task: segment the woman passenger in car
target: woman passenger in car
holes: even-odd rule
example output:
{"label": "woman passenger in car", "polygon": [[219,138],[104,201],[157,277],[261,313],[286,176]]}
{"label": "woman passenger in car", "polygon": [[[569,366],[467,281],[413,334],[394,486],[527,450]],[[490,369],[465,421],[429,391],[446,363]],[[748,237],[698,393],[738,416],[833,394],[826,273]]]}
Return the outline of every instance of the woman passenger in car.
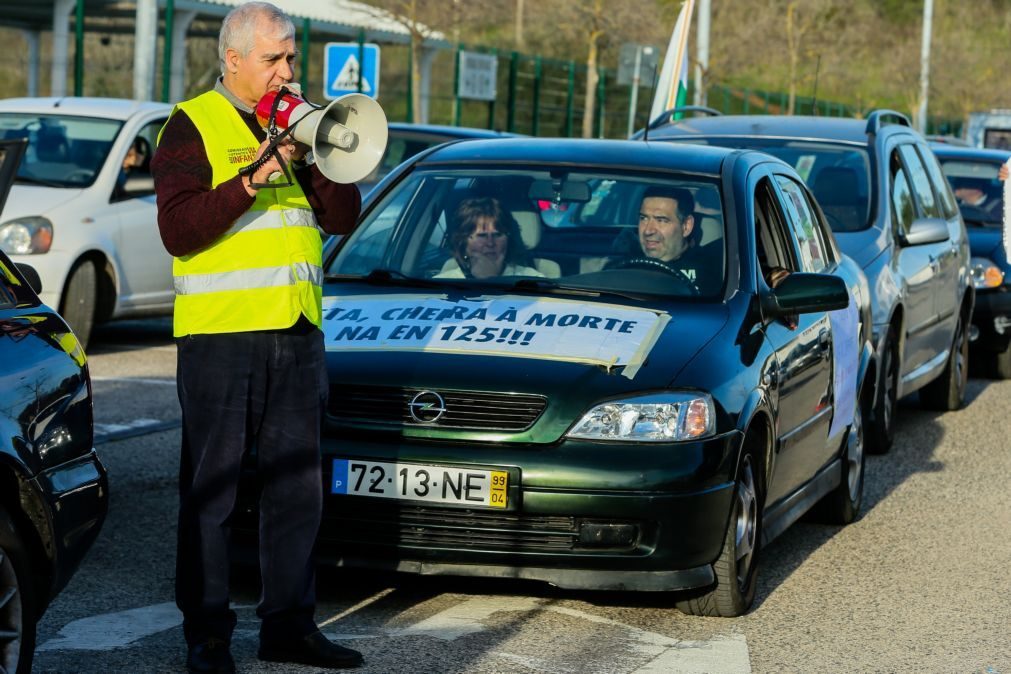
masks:
{"label": "woman passenger in car", "polygon": [[435,277],[440,278],[470,278],[481,279],[499,276],[530,276],[543,277],[542,273],[532,267],[516,221],[501,205],[497,199],[486,197],[467,199],[461,202],[454,214],[454,226],[450,235],[450,247],[453,257]]}

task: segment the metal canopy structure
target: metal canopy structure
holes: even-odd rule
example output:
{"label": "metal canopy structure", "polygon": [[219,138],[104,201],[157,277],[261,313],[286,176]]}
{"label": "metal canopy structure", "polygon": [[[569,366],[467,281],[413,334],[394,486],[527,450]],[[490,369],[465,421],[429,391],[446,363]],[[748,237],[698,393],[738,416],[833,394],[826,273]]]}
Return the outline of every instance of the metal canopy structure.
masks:
{"label": "metal canopy structure", "polygon": [[[84,70],[83,55],[83,35],[88,29],[134,34],[134,99],[154,100],[157,36],[165,36],[161,100],[180,101],[185,88],[186,37],[216,37],[220,20],[232,9],[248,0],[29,0],[0,0],[0,25],[20,29],[24,32],[29,50],[28,95],[38,96],[41,33],[51,30],[53,42],[51,96],[67,96],[71,27],[76,44],[73,73],[74,95],[81,95]],[[383,10],[352,0],[272,0],[291,17],[302,36],[303,58],[307,58],[310,33],[338,40],[400,44],[410,43],[408,28]],[[447,45],[441,33],[427,30],[424,43],[427,52]],[[422,60],[422,91],[427,91],[431,58]]]}

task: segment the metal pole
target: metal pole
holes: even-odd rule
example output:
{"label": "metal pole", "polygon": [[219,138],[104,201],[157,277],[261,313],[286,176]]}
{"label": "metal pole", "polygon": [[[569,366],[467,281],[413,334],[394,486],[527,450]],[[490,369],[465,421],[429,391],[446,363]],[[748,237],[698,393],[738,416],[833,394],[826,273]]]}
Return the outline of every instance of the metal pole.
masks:
{"label": "metal pole", "polygon": [[22,31],[27,44],[28,52],[27,97],[37,97],[39,94],[39,84],[40,46],[40,31],[26,29]]}
{"label": "metal pole", "polygon": [[923,26],[921,56],[920,99],[917,117],[917,128],[922,134],[926,131],[928,107],[929,73],[929,63],[930,59],[933,0],[924,0],[923,15]]}
{"label": "metal pole", "polygon": [[[357,76],[357,90],[360,94],[363,90],[364,51],[365,35],[364,29],[360,29],[358,36],[358,63],[359,61]],[[411,71],[410,48],[409,46],[408,89],[409,98],[410,98],[412,74]],[[411,104],[410,99],[407,106],[410,111]],[[410,113],[408,116],[410,122]]]}
{"label": "metal pole", "polygon": [[76,5],[75,31],[74,84],[74,95],[79,97],[83,95],[84,61],[84,0],[77,0]]}
{"label": "metal pole", "polygon": [[303,18],[302,30],[300,68],[300,80],[301,90],[304,92],[308,90],[309,73],[308,75],[310,59],[309,55],[311,44],[311,19]]}
{"label": "metal pole", "polygon": [[[634,72],[632,80],[627,129],[627,137],[631,137],[634,131],[635,118],[636,114],[638,96],[638,92],[640,84],[640,74],[642,51],[642,46],[637,44],[634,62]],[[697,97],[697,89],[696,91],[696,99]]]}
{"label": "metal pole", "polygon": [[710,29],[711,9],[711,0],[699,0],[698,6],[696,59],[695,76],[695,85],[693,101],[695,105],[707,106],[707,93],[704,81],[709,64]]}
{"label": "metal pole", "polygon": [[163,52],[162,75],[162,89],[161,100],[166,103],[170,101],[171,82],[172,72],[173,30],[174,14],[174,0],[166,0],[165,13],[165,26]]}

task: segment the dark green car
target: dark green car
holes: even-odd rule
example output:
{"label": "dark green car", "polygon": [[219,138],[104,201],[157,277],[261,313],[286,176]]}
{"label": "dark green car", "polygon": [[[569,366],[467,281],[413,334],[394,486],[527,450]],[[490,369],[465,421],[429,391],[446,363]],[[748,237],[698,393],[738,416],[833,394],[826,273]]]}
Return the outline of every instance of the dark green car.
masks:
{"label": "dark green car", "polygon": [[[854,263],[840,254],[818,208],[794,170],[774,158],[753,152],[624,141],[506,139],[458,142],[421,154],[396,170],[372,194],[357,229],[325,254],[324,322],[330,391],[323,445],[325,504],[318,549],[320,562],[418,573],[539,579],[564,588],[682,591],[681,610],[707,615],[740,615],[753,601],[759,549],[815,504],[829,520],[846,524],[858,515],[863,485],[863,414],[875,396],[866,281]],[[239,543],[249,543],[255,528],[255,487],[251,472],[235,520]]]}

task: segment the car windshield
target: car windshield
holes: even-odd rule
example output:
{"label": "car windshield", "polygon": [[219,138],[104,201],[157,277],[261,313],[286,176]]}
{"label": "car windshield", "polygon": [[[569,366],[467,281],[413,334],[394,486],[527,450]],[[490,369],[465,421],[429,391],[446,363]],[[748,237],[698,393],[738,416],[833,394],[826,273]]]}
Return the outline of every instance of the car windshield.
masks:
{"label": "car windshield", "polygon": [[483,166],[470,169],[424,168],[415,171],[388,191],[341,246],[327,267],[328,276],[340,278],[369,276],[399,283],[494,285],[522,288],[642,295],[718,297],[724,285],[725,254],[724,217],[718,180],[690,176],[613,173],[554,167]]}
{"label": "car windshield", "polygon": [[997,176],[1001,164],[989,161],[973,161],[964,159],[952,160],[941,159],[941,168],[951,186],[966,224],[970,226],[1001,226],[1003,219],[1003,183]]}
{"label": "car windshield", "polygon": [[870,161],[866,150],[850,146],[806,140],[797,140],[760,137],[722,137],[701,139],[693,137],[673,139],[684,142],[700,143],[760,151],[774,156],[791,165],[808,185],[822,209],[833,232],[850,232],[864,230],[870,226]]}
{"label": "car windshield", "polygon": [[28,147],[17,174],[18,182],[37,183],[60,187],[86,187],[94,182],[109,153],[113,141],[122,125],[120,121],[96,118],[26,113],[0,113],[0,139],[28,138]]}

